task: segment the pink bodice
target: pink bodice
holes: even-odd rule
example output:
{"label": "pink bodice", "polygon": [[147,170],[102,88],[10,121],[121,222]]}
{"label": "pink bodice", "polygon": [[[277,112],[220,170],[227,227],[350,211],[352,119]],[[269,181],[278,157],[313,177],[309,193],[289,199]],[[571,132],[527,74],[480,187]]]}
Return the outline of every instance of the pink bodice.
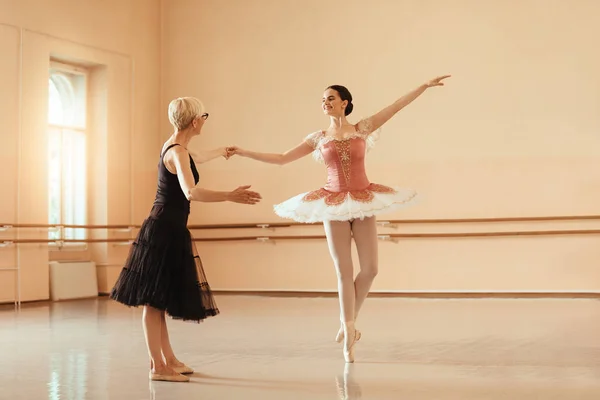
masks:
{"label": "pink bodice", "polygon": [[[365,171],[365,159],[368,152],[373,146],[378,137],[378,129],[373,129],[374,125],[371,117],[360,121],[354,126],[355,130],[344,128],[345,132],[343,137],[339,139],[322,130],[311,133],[305,137],[304,143],[310,147],[315,160],[325,164],[327,171],[327,181],[324,186],[297,195],[274,207],[275,212],[281,217],[294,219],[299,222],[350,221],[358,219],[371,218],[384,211],[389,211],[407,203],[416,196],[416,192],[370,182]],[[304,146],[305,151],[310,150]]]}
{"label": "pink bodice", "polygon": [[369,120],[363,120],[356,125],[356,132],[349,134],[345,139],[337,139],[326,136],[325,131],[319,131],[309,134],[304,141],[313,148],[313,157],[317,160],[326,164],[327,170],[327,182],[324,187],[305,193],[302,197],[302,202],[309,203],[322,200],[326,206],[338,207],[349,201],[353,203],[368,204],[375,200],[376,196],[387,195],[393,195],[397,193],[394,188],[369,182],[365,170],[365,159],[367,151],[373,146],[374,138]]}
{"label": "pink bodice", "polygon": [[327,167],[327,183],[323,188],[331,192],[342,192],[363,190],[370,185],[365,169],[366,141],[358,136],[344,140],[329,140],[320,147],[323,159]]}

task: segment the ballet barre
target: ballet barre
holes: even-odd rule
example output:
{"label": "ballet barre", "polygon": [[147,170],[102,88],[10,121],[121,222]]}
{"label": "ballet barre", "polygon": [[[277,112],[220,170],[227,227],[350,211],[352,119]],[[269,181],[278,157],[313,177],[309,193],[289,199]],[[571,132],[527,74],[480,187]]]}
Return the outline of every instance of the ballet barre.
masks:
{"label": "ballet barre", "polygon": [[[527,217],[504,217],[482,218],[446,218],[424,219],[406,219],[388,220],[376,221],[379,226],[390,228],[395,228],[403,224],[457,224],[484,223],[535,222],[584,221],[600,221],[600,215],[577,215],[573,216],[549,216]],[[312,226],[322,226],[320,222],[310,223],[290,222],[288,223],[247,223],[225,224],[214,224],[202,225],[192,224],[187,227],[191,230],[206,230],[227,229],[282,228]]]}
{"label": "ballet barre", "polygon": [[113,231],[118,232],[131,232],[137,228],[134,226],[128,226],[130,227],[122,228],[112,228]]}
{"label": "ballet barre", "polygon": [[[500,237],[523,236],[550,236],[573,235],[600,235],[600,229],[588,229],[586,230],[556,230],[538,231],[474,232],[438,233],[400,233],[380,234],[377,236],[379,240],[395,242],[399,239],[440,238],[485,238]],[[192,238],[196,242],[205,242],[250,241],[266,242],[288,240],[305,240],[326,239],[326,235],[296,235],[292,236],[284,235],[276,235],[272,236],[243,236],[221,237]]]}
{"label": "ballet barre", "polygon": [[[442,238],[482,238],[520,236],[551,236],[574,235],[596,235],[600,234],[600,229],[565,229],[564,230],[522,231],[469,232],[453,232],[449,233],[443,232],[438,233],[434,232],[422,233],[400,233],[378,234],[378,239],[384,241],[395,241],[394,239]],[[134,238],[115,238],[109,239],[105,239],[13,239],[0,241],[0,247],[6,247],[21,244],[53,244],[61,246],[67,243],[112,243],[116,246],[123,246],[132,245]],[[284,235],[262,236],[235,236],[192,238],[192,241],[199,242],[221,242],[244,241],[254,241],[263,242],[287,240],[306,240],[325,239],[326,235]]]}
{"label": "ballet barre", "polygon": [[0,231],[23,228],[33,228],[56,229],[108,229],[115,230],[130,231],[134,229],[138,228],[142,225],[121,225],[117,224],[105,225],[94,225],[86,224],[88,225],[79,224],[81,225],[71,224],[33,224],[25,223],[27,224],[0,223]]}
{"label": "ballet barre", "polygon": [[121,241],[113,243],[113,246],[129,246],[135,242],[132,240],[121,240]]}
{"label": "ballet barre", "polygon": [[[393,228],[403,224],[456,224],[489,223],[532,222],[589,221],[600,221],[600,215],[576,215],[574,216],[550,216],[528,217],[504,217],[482,218],[448,218],[384,220],[376,222],[379,226]],[[285,222],[283,223],[245,223],[223,224],[189,224],[187,229],[194,230],[244,229],[268,229],[311,226],[321,226],[322,223],[313,223]],[[11,229],[28,228],[37,228],[60,229],[64,228],[79,229],[107,229],[124,232],[129,232],[141,227],[140,225],[130,224],[90,225],[58,224],[26,224],[0,223],[0,231],[6,231]]]}
{"label": "ballet barre", "polygon": [[[267,242],[276,240],[281,239],[287,240],[304,239],[323,239],[327,238],[323,235],[319,235],[315,236],[282,236],[264,237],[264,236],[254,238],[259,242]],[[394,240],[389,235],[377,235],[377,238],[381,240],[387,240],[385,241]],[[204,241],[200,239],[196,241]]]}
{"label": "ballet barre", "polygon": [[122,238],[118,239],[114,238],[110,239],[106,238],[99,239],[12,239],[0,240],[0,247],[13,245],[18,244],[50,244],[63,245],[66,243],[118,243],[130,244],[135,240],[130,238]]}

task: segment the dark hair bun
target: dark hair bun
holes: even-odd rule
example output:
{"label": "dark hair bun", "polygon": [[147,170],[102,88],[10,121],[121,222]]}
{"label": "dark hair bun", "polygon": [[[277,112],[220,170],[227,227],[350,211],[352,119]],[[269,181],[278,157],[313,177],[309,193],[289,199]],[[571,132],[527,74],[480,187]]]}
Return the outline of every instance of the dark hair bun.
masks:
{"label": "dark hair bun", "polygon": [[332,89],[336,91],[339,95],[342,101],[348,101],[348,104],[345,109],[345,114],[346,116],[350,114],[352,112],[353,108],[352,100],[353,100],[352,96],[350,92],[345,86],[339,85],[332,85],[327,88],[328,89]]}
{"label": "dark hair bun", "polygon": [[345,109],[345,115],[347,116],[352,113],[353,109],[353,103],[350,101]]}

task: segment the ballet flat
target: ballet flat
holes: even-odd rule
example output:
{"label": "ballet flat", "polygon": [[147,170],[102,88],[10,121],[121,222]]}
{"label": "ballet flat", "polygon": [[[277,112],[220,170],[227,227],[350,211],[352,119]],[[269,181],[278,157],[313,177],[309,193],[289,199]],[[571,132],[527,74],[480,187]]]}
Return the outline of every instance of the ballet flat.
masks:
{"label": "ballet flat", "polygon": [[171,369],[180,374],[193,374],[194,372],[194,370],[185,364],[181,366],[176,366],[170,367]]}
{"label": "ballet flat", "polygon": [[149,375],[150,380],[155,381],[179,382],[187,382],[190,380],[189,377],[180,374],[176,375],[163,375],[150,372]]}

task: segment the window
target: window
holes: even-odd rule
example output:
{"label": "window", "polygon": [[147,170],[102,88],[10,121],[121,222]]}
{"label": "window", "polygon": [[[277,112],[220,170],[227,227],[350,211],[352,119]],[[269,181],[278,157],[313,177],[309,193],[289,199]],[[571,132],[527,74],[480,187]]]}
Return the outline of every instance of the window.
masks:
{"label": "window", "polygon": [[[86,113],[87,79],[86,71],[81,68],[52,62],[50,67],[49,84],[48,135],[49,218],[48,223],[52,225],[82,225],[87,223],[87,158]],[[49,239],[85,239],[85,229],[79,228],[68,228],[61,231],[50,231]]]}

